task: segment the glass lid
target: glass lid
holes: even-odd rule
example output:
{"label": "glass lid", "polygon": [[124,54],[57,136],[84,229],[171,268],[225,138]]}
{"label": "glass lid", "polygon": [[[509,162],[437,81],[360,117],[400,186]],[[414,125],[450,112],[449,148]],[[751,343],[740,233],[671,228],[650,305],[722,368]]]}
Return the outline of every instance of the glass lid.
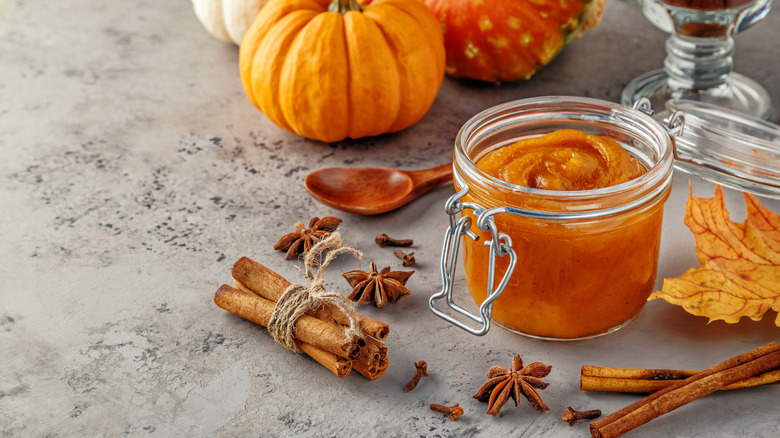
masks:
{"label": "glass lid", "polygon": [[684,171],[732,188],[768,197],[780,198],[780,126],[732,110],[701,102],[686,100],[669,100],[666,104],[666,108],[671,115],[664,122],[671,125],[678,111],[683,114],[684,126],[682,132],[676,135],[675,167]]}

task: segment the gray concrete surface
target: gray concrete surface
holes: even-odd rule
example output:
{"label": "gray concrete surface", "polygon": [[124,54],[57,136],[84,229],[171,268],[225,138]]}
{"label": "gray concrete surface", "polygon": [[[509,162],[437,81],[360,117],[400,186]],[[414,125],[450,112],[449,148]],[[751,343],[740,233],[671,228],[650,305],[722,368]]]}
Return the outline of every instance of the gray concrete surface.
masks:
{"label": "gray concrete surface", "polygon": [[[447,162],[457,130],[473,114],[494,104],[529,96],[564,94],[618,101],[622,86],[635,75],[662,65],[665,35],[644,20],[635,1],[609,0],[603,22],[529,81],[493,86],[446,79],[433,107],[420,123],[398,134],[326,144],[309,141],[276,128],[246,100],[237,74],[237,48],[212,38],[196,20],[190,1],[0,0],[0,423],[0,436],[318,436],[493,436],[560,437],[587,436],[587,424],[570,427],[559,419],[566,406],[612,412],[636,400],[636,396],[583,393],[577,387],[582,364],[630,367],[703,368],[780,337],[771,311],[760,322],[712,323],[659,300],[651,302],[634,322],[615,334],[585,342],[561,343],[534,341],[494,328],[485,337],[475,338],[431,315],[426,299],[440,287],[438,260],[447,219],[442,208],[453,189],[443,186],[399,211],[375,217],[340,214],[310,199],[301,183],[308,172],[326,166],[374,166],[419,169]],[[389,372],[373,383],[356,374],[339,380],[310,359],[281,349],[263,329],[217,308],[211,300],[218,285],[230,282],[230,265],[243,255],[257,259],[290,279],[300,278],[298,263],[285,261],[270,246],[298,220],[334,214],[344,217],[343,236],[380,264],[397,264],[390,252],[371,243],[377,232],[413,238],[418,265],[409,285],[413,295],[382,310],[364,307],[360,311],[391,324]],[[771,437],[779,435],[778,386],[710,395],[636,430],[629,436]],[[543,397],[553,411],[544,414],[508,405],[497,418],[485,415],[486,405],[471,399],[491,364],[509,365],[513,355],[553,365]],[[714,185],[678,172],[666,213],[659,277],[674,276],[697,264],[692,237],[681,221],[690,181],[697,196],[711,196]],[[779,103],[780,13],[773,11],[766,20],[737,38],[736,68],[764,84]],[[340,272],[364,266],[344,256],[325,274],[329,287],[346,293]],[[427,360],[431,374],[413,393],[402,392],[417,360]],[[467,413],[455,422],[427,409],[430,403],[460,403]],[[736,220],[744,219],[740,194],[726,190]],[[778,201],[763,200],[777,212]]]}

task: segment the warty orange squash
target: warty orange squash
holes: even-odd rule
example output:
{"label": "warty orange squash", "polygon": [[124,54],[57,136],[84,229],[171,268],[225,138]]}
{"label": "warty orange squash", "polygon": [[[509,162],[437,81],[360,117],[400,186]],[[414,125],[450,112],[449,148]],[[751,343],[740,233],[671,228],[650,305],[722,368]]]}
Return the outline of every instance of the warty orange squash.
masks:
{"label": "warty orange squash", "polygon": [[597,25],[603,12],[605,0],[422,0],[434,12],[444,31],[447,56],[446,72],[453,77],[462,77],[491,82],[511,81],[529,78],[558,55],[566,43]]}

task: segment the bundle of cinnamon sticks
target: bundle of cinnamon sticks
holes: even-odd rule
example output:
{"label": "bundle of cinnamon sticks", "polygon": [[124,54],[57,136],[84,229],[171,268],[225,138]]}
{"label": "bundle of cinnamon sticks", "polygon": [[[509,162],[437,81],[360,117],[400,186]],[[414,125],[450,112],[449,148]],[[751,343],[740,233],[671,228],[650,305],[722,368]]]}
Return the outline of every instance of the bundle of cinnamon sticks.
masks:
{"label": "bundle of cinnamon sticks", "polygon": [[[345,377],[354,369],[362,375],[371,380],[381,377],[389,366],[388,349],[381,341],[385,340],[389,334],[389,325],[362,315],[357,314],[358,324],[365,337],[348,336],[344,330],[349,324],[348,316],[334,306],[326,305],[309,312],[295,321],[295,337],[298,348],[341,378]],[[246,257],[243,257],[233,265],[232,274],[235,286],[223,285],[216,291],[214,301],[219,307],[267,328],[277,300],[291,284],[286,279],[265,266]]]}

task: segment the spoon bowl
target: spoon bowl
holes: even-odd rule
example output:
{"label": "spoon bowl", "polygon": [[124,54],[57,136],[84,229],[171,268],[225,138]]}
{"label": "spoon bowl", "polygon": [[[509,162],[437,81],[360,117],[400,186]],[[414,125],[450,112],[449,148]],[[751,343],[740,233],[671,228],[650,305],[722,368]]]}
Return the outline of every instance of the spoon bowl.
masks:
{"label": "spoon bowl", "polygon": [[416,171],[410,171],[382,168],[325,168],[310,173],[305,179],[305,188],[317,200],[336,209],[347,212],[368,215],[384,213],[399,208],[428,191],[452,179],[452,163],[433,168]]}

